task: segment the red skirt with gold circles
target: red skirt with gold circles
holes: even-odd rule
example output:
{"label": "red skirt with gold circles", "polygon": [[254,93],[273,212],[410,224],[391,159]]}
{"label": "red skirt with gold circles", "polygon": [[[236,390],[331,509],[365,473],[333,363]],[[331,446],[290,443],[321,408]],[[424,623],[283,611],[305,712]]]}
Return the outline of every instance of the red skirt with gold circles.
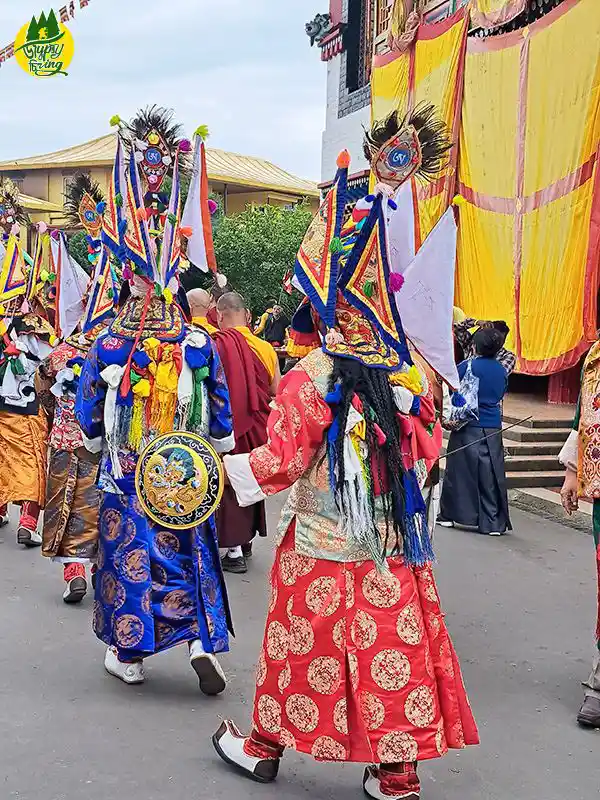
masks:
{"label": "red skirt with gold circles", "polygon": [[272,574],[272,593],[262,650],[259,659],[253,723],[256,731],[271,740],[324,761],[342,761],[388,763],[420,761],[444,756],[449,749],[478,743],[477,729],[466,694],[456,654],[446,628],[431,567],[410,569],[401,557],[388,559],[389,572],[380,573],[370,561],[344,563],[314,559],[295,553],[293,524],[277,552]]}

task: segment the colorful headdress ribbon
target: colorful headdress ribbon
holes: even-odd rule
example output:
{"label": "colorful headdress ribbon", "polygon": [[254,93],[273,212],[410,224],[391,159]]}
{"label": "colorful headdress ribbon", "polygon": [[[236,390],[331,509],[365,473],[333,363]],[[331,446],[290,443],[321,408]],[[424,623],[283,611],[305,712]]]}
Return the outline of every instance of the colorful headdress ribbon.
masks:
{"label": "colorful headdress ribbon", "polygon": [[350,305],[359,310],[376,329],[386,344],[395,351],[403,362],[412,363],[398,311],[394,299],[389,290],[389,282],[390,270],[388,260],[385,213],[383,207],[383,195],[377,195],[371,211],[349,256],[340,279],[340,289],[345,299]]}
{"label": "colorful headdress ribbon", "polygon": [[191,234],[188,238],[187,255],[188,260],[199,269],[205,272],[209,271],[216,273],[217,268],[213,240],[211,218],[211,213],[209,205],[209,191],[205,144],[204,140],[208,134],[207,128],[202,126],[197,129],[195,138],[193,170],[188,195],[182,217],[182,226],[191,228]]}
{"label": "colorful headdress ribbon", "polygon": [[117,290],[110,264],[110,254],[107,248],[103,246],[100,258],[96,265],[92,284],[82,325],[83,332],[87,333],[102,322],[113,316],[117,299]]}
{"label": "colorful headdress ribbon", "polygon": [[3,303],[25,294],[27,281],[25,264],[21,247],[19,240],[15,235],[11,235],[6,246],[6,250],[3,262],[0,271],[0,303]]}
{"label": "colorful headdress ribbon", "polygon": [[124,196],[126,181],[123,147],[120,137],[117,135],[117,147],[112,177],[109,184],[107,202],[103,220],[102,233],[101,237],[102,241],[121,262],[125,262],[126,256],[124,245],[125,229],[127,224],[124,213]]}
{"label": "colorful headdress ribbon", "polygon": [[125,212],[127,223],[124,239],[124,243],[127,256],[135,265],[142,275],[154,283],[158,283],[160,279],[154,250],[151,243],[142,190],[134,150],[130,152],[126,183]]}
{"label": "colorful headdress ribbon", "polygon": [[333,327],[335,323],[335,311],[339,263],[342,246],[340,238],[347,193],[347,181],[349,162],[349,154],[345,150],[338,158],[338,169],[334,185],[328,194],[308,229],[301,246],[296,260],[295,275],[302,288],[327,327]]}
{"label": "colorful headdress ribbon", "polygon": [[176,291],[176,287],[169,287],[170,282],[177,274],[181,256],[180,232],[181,210],[179,159],[177,154],[175,159],[170,200],[167,215],[165,221],[161,253],[161,264],[160,268],[161,278],[161,284],[164,289],[168,287]]}

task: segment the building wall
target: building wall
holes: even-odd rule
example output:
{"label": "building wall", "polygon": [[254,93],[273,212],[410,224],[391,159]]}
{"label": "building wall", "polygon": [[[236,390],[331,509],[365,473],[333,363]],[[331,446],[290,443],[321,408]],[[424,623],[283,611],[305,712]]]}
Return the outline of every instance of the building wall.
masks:
{"label": "building wall", "polygon": [[349,94],[344,92],[346,55],[342,54],[328,62],[327,79],[327,96],[326,125],[322,139],[322,155],[321,178],[323,182],[330,181],[335,177],[337,156],[341,150],[348,149],[351,156],[350,172],[354,173],[367,169],[368,165],[362,153],[363,126],[368,127],[370,123],[370,95],[362,90]]}
{"label": "building wall", "polygon": [[[258,205],[289,206],[299,202],[303,199],[295,195],[286,195],[265,191],[260,192],[228,193],[227,200],[227,214],[232,215],[241,213],[246,210],[247,206]],[[319,201],[315,198],[311,198],[310,201],[312,208],[316,211]]]}
{"label": "building wall", "polygon": [[[10,173],[11,177],[18,179],[20,189],[24,194],[54,203],[60,206],[64,205],[65,180],[81,171],[88,172],[92,180],[96,181],[106,196],[112,173],[111,167],[94,167],[87,170],[83,169],[41,169]],[[264,205],[285,206],[301,202],[303,197],[299,195],[273,191],[250,191],[239,193],[229,193],[227,204],[228,214],[237,214],[243,212],[248,205]],[[55,223],[47,212],[39,212],[31,219],[36,222],[42,220],[49,224]],[[316,211],[319,203],[319,199],[311,196],[310,201],[311,208]],[[209,190],[213,191],[213,186],[209,183]]]}

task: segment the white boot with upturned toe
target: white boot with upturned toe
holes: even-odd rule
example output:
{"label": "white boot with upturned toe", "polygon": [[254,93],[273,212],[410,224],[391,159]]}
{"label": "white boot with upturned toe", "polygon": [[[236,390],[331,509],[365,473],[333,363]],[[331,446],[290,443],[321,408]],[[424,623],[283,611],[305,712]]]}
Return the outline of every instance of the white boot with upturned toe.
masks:
{"label": "white boot with upturned toe", "polygon": [[224,691],[227,683],[225,674],[215,655],[205,652],[200,638],[189,643],[190,655],[190,664],[198,676],[200,690],[205,694],[211,696],[218,695]]}
{"label": "white boot with upturned toe", "polygon": [[118,658],[117,649],[110,647],[106,650],[104,665],[107,672],[127,684],[139,684],[144,682],[144,670],[142,662],[137,662],[129,663],[121,662]]}

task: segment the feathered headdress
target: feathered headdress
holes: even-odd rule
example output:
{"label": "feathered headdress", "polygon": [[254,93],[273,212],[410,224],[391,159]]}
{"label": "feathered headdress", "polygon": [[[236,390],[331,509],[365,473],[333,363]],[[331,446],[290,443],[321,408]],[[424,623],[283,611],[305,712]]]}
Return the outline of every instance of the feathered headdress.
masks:
{"label": "feathered headdress", "polygon": [[8,178],[4,177],[0,177],[0,231],[9,235],[14,224],[24,224],[28,222],[28,216],[20,201],[20,193],[16,184]]}
{"label": "feathered headdress", "polygon": [[364,154],[376,176],[378,181],[396,188],[414,175],[424,181],[431,181],[437,178],[448,164],[448,154],[452,144],[446,124],[437,116],[435,107],[429,103],[421,103],[403,118],[395,110],[383,120],[374,124],[370,131],[365,131],[364,144]]}
{"label": "feathered headdress", "polygon": [[82,225],[88,234],[95,239],[99,237],[102,227],[102,217],[106,205],[104,195],[98,183],[94,181],[86,173],[78,173],[69,184],[65,197],[64,207],[65,217],[68,223],[74,226]]}
{"label": "feathered headdress", "polygon": [[188,166],[184,156],[191,151],[191,144],[184,138],[182,126],[173,120],[174,110],[153,105],[142,110],[128,123],[123,124],[117,116],[112,121],[120,126],[120,134],[135,156],[144,184],[144,188],[153,193],[159,192],[165,178],[172,174],[176,153],[180,152],[180,169],[184,169]]}

